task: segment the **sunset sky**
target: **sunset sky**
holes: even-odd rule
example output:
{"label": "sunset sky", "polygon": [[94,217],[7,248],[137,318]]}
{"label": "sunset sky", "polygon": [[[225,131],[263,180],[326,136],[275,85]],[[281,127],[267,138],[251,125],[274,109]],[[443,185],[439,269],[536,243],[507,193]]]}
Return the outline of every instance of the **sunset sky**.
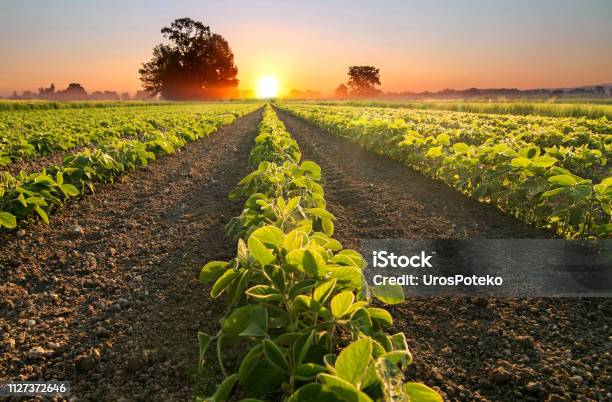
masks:
{"label": "sunset sky", "polygon": [[70,82],[79,82],[90,92],[96,90],[136,91],[140,86],[137,70],[142,62],[150,58],[153,47],[162,40],[160,29],[176,18],[188,17],[202,21],[227,39],[234,52],[242,89],[253,89],[261,76],[275,76],[283,89],[313,89],[327,94],[345,80],[348,65],[371,64],[381,69],[382,89],[386,91],[457,89],[472,87],[558,87],[612,82],[612,1],[608,0],[528,0],[368,1],[194,1],[113,0],[97,1],[75,0],[52,1],[0,0],[0,97],[54,83],[62,89]]}

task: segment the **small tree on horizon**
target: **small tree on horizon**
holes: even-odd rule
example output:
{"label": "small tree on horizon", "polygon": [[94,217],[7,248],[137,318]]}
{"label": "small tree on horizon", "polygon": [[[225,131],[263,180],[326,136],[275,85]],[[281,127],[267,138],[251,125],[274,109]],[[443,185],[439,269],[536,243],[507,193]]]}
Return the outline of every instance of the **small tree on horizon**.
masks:
{"label": "small tree on horizon", "polygon": [[170,42],[157,45],[153,51],[153,58],[148,62],[144,63],[139,71],[144,89],[152,95],[160,94],[163,98],[171,100],[180,100],[233,97],[237,91],[238,82],[237,77],[238,70],[234,63],[234,56],[228,43],[221,35],[211,32],[210,27],[189,18],[180,18],[171,23],[170,27],[162,27],[161,34]]}

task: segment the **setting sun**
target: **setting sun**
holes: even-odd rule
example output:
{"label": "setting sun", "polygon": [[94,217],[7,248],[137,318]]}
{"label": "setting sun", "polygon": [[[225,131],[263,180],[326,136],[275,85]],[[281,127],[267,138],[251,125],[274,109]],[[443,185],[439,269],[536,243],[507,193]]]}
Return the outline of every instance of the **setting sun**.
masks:
{"label": "setting sun", "polygon": [[257,98],[275,98],[278,94],[278,80],[271,76],[266,76],[259,79],[257,85]]}

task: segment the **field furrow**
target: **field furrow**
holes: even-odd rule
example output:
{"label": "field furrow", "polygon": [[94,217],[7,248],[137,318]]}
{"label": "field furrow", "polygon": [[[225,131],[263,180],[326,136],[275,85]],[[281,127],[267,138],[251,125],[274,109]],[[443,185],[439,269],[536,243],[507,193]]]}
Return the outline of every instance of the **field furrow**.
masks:
{"label": "field furrow", "polygon": [[52,225],[33,224],[15,233],[0,233],[0,322],[5,350],[0,357],[0,379],[59,378],[72,381],[72,395],[84,400],[190,400],[193,394],[192,380],[197,362],[197,350],[194,346],[195,332],[202,329],[214,330],[221,311],[197,282],[197,271],[207,260],[229,258],[235,251],[234,243],[223,235],[223,227],[229,218],[239,213],[241,206],[227,200],[227,194],[248,171],[248,155],[261,114],[257,111],[239,119],[205,139],[188,144],[179,152],[138,170],[116,183],[100,185],[94,194],[66,207],[52,218]]}
{"label": "field furrow", "polygon": [[[610,304],[604,299],[564,298],[506,299],[465,297],[445,298],[409,298],[407,302],[389,308],[395,321],[392,330],[404,331],[415,360],[408,370],[409,377],[440,388],[446,400],[520,400],[535,398],[545,392],[570,395],[577,398],[581,395],[604,395],[607,387],[609,357],[607,337],[611,323]],[[390,238],[431,239],[440,238],[546,238],[552,234],[521,223],[490,206],[479,203],[392,160],[372,153],[349,141],[329,134],[310,124],[285,112],[278,111],[279,116],[298,143],[305,159],[313,160],[321,166],[328,210],[336,217],[335,236],[344,246],[359,249],[362,240]],[[587,373],[585,377],[576,377],[576,372]]]}
{"label": "field furrow", "polygon": [[326,194],[331,212],[338,217],[345,215],[348,219],[339,219],[336,230],[344,239],[387,238],[471,238],[475,237],[496,238],[528,238],[551,237],[548,233],[522,223],[492,207],[472,200],[443,184],[432,180],[398,162],[370,152],[359,146],[344,139],[331,135],[312,125],[283,111],[278,111],[280,116],[300,145],[306,158],[321,164],[324,174],[324,179],[328,184]]}

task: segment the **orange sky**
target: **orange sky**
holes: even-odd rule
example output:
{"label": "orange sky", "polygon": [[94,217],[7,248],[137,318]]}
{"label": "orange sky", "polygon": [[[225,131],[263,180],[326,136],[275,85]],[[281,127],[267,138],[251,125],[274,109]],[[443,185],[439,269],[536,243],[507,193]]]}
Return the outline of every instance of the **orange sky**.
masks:
{"label": "orange sky", "polygon": [[32,90],[52,82],[61,89],[71,82],[79,82],[89,91],[99,90],[134,91],[140,88],[137,71],[141,62],[150,58],[153,46],[161,40],[159,29],[176,18],[186,16],[204,21],[227,38],[235,54],[242,89],[251,89],[262,75],[276,75],[283,89],[313,89],[329,95],[339,83],[346,81],[346,69],[351,65],[371,64],[381,69],[382,90],[391,91],[416,91],[476,87],[558,87],[612,82],[612,54],[609,43],[612,33],[612,2],[569,0],[516,1],[454,0],[429,2],[393,1],[370,2],[344,1],[312,1],[308,3],[269,1],[253,2],[229,1],[210,4],[196,0],[173,2],[135,0],[128,2],[110,0],[105,2],[5,0],[0,5],[0,95],[8,95],[14,90]]}

